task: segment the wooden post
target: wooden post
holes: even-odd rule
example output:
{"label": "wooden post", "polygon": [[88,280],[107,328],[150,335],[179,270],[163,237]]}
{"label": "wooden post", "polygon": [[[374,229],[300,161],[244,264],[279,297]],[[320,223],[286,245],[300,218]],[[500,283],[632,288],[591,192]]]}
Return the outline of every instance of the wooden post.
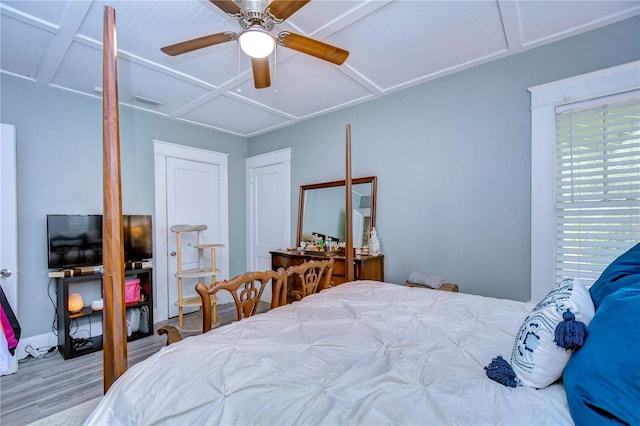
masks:
{"label": "wooden post", "polygon": [[110,6],[104,7],[103,49],[103,265],[104,269],[103,284],[104,299],[103,322],[103,349],[104,379],[103,384],[105,394],[115,380],[127,370],[127,350],[124,293],[124,268],[120,160],[119,121],[117,79],[117,52],[115,22],[115,10]]}
{"label": "wooden post", "polygon": [[352,220],[352,185],[351,162],[351,128],[350,124],[347,124],[346,129],[346,165],[345,188],[346,196],[345,205],[346,210],[345,215],[346,219],[346,236],[345,258],[346,274],[347,281],[353,281],[355,276],[354,273],[354,256],[353,235],[352,231],[353,227]]}

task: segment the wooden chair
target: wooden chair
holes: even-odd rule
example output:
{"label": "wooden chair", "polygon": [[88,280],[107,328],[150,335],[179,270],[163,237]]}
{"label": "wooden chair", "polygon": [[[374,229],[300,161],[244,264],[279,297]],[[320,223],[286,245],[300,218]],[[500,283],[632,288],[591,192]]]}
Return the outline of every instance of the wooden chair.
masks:
{"label": "wooden chair", "polygon": [[[287,304],[286,284],[287,274],[283,267],[276,272],[272,271],[260,272],[248,272],[228,280],[216,282],[208,286],[202,283],[197,284],[196,289],[202,300],[208,300],[219,291],[224,289],[230,292],[234,299],[238,320],[254,315],[257,311],[264,289],[270,280],[272,281],[272,299],[270,309]],[[179,330],[170,325],[165,325],[158,328],[157,335],[167,335],[167,346],[183,339]],[[211,330],[212,309],[211,304],[205,303],[202,308],[203,326],[203,333]]]}
{"label": "wooden chair", "polygon": [[167,335],[167,339],[166,344],[167,346],[171,344],[182,340],[183,338],[179,330],[173,326],[169,325],[165,325],[157,328],[157,335]]}
{"label": "wooden chair", "polygon": [[[196,290],[204,302],[210,300],[212,295],[216,295],[221,290],[226,290],[230,292],[233,297],[236,306],[236,310],[238,321],[256,314],[264,290],[270,281],[272,282],[272,294],[271,309],[286,304],[286,272],[282,267],[276,272],[271,270],[264,272],[249,272],[237,276],[229,280],[219,281],[208,286],[202,283],[196,284]],[[202,303],[203,334],[211,329],[211,303]]]}
{"label": "wooden chair", "polygon": [[330,287],[331,280],[333,269],[334,259],[328,260],[310,260],[298,265],[290,266],[286,271],[288,277],[295,277],[294,284],[288,292],[289,299],[293,301],[298,301],[307,296]]}

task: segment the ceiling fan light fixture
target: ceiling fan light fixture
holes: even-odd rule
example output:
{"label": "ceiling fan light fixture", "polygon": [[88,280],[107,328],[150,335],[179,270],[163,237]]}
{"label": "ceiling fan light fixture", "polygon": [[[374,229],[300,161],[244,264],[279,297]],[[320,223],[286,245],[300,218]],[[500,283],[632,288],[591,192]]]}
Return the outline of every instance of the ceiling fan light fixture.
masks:
{"label": "ceiling fan light fixture", "polygon": [[266,57],[271,54],[275,47],[276,43],[275,39],[271,33],[259,28],[251,28],[241,33],[238,38],[241,49],[248,55],[253,58],[257,58],[257,59]]}

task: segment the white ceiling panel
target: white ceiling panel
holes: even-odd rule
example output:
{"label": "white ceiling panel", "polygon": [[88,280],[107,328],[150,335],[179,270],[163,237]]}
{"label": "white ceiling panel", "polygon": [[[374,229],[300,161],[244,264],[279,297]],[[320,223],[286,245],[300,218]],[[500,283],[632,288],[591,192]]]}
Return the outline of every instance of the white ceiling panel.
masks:
{"label": "white ceiling panel", "polygon": [[[238,135],[244,135],[258,132],[262,129],[276,127],[288,121],[277,115],[259,108],[254,107],[230,96],[219,96],[195,109],[183,114],[180,118],[191,122],[202,123],[218,129],[226,129],[231,132]],[[231,127],[229,123],[234,123]]]}
{"label": "white ceiling panel", "polygon": [[[161,52],[160,47],[223,31],[238,31],[239,27],[234,19],[223,14],[211,2],[195,1],[134,1],[126,0],[117,2],[96,2],[92,7],[80,30],[81,35],[100,41],[102,37],[102,25],[104,5],[112,5],[116,10],[117,16],[118,48],[128,53],[145,59],[151,62],[215,86],[220,85],[237,74],[237,43],[231,42],[174,57],[169,56]],[[144,37],[139,36],[144,31]]]}
{"label": "white ceiling panel", "polygon": [[299,118],[311,115],[318,111],[327,110],[336,105],[346,104],[354,99],[359,99],[370,95],[370,92],[344,74],[338,67],[321,62],[314,58],[306,55],[296,55],[271,69],[271,87],[267,89],[255,89],[251,80],[241,86],[243,96],[247,96],[259,103]]}
{"label": "white ceiling panel", "polygon": [[[366,3],[379,3],[378,7],[384,5],[385,1],[376,0],[372,2],[358,1],[340,1],[314,0],[298,11],[284,22],[286,24],[279,28],[295,32],[296,31],[309,36],[315,36],[319,33],[327,33],[326,27],[333,30],[337,27],[341,28],[345,25],[341,22],[349,22],[344,19],[346,15],[353,13],[355,9],[362,7]],[[323,36],[329,34],[322,34]]]}
{"label": "white ceiling panel", "polygon": [[[640,1],[612,0],[557,1],[531,0],[422,1],[408,0],[313,0],[269,31],[275,36],[282,31],[289,31],[345,49],[351,53],[345,63],[339,66],[280,45],[269,58],[272,87],[255,90],[249,58],[239,49],[236,41],[225,42],[171,57],[160,51],[161,47],[216,33],[242,31],[240,23],[207,0],[94,0],[72,1],[29,0],[13,1],[0,0],[0,72],[33,80],[37,83],[100,99],[94,88],[102,85],[102,47],[104,6],[108,5],[116,9],[116,25],[119,54],[119,98],[122,103],[179,120],[184,120],[240,136],[249,137],[364,101],[481,63],[574,35],[640,14]],[[135,96],[160,102],[158,106],[135,100]]]}
{"label": "white ceiling panel", "polygon": [[[344,40],[356,40],[360,43],[351,47],[353,53],[348,63],[356,69],[368,69],[367,76],[383,90],[388,90],[459,65],[505,51],[506,45],[497,2],[466,2],[393,2],[347,28],[340,34]],[[384,28],[383,31],[372,32],[367,39],[355,36],[370,28]],[[419,32],[412,31],[413,28],[422,28]]]}
{"label": "white ceiling panel", "polygon": [[[52,85],[70,89],[82,93],[89,93],[92,95],[99,95],[93,88],[101,89],[102,85],[102,51],[79,43],[73,43],[69,48],[61,64],[53,78]],[[119,83],[119,88],[124,89],[125,85],[123,81]],[[118,75],[122,75],[121,71]]]}
{"label": "white ceiling panel", "polygon": [[71,0],[48,1],[44,2],[38,1],[11,0],[9,1],[2,1],[3,13],[13,11],[25,16],[29,20],[35,19],[47,25],[59,26],[67,8],[69,7]]}
{"label": "white ceiling panel", "polygon": [[0,19],[0,51],[2,54],[0,64],[3,71],[30,79],[36,79],[46,52],[56,34],[41,28],[43,27],[27,24],[8,16],[2,15]]}
{"label": "white ceiling panel", "polygon": [[566,1],[535,1],[519,2],[518,7],[522,32],[522,37],[524,45],[536,44],[564,36],[566,32],[586,31],[600,26],[613,20],[637,14],[640,7],[640,2],[619,0],[607,1]]}
{"label": "white ceiling panel", "polygon": [[[200,87],[122,58],[118,58],[118,79],[119,101],[167,115],[186,104],[206,94],[206,90]],[[101,95],[93,89],[102,87],[102,51],[80,43],[73,43],[52,82],[56,86],[70,89],[77,92]],[[134,97],[157,101],[161,104],[155,107],[143,101],[134,99]],[[162,85],[166,89],[162,91],[157,90],[158,85]],[[78,67],[77,63],[83,63],[83,67]]]}

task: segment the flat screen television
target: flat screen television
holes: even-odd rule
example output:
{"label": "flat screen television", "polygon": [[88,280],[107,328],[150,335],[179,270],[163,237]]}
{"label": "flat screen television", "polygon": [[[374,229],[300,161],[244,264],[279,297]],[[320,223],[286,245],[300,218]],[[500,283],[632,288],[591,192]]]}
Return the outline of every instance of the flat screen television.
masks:
{"label": "flat screen television", "polygon": [[152,246],[152,219],[151,215],[123,215],[123,222],[124,250],[124,256],[125,262],[133,262],[153,258]]}
{"label": "flat screen television", "polygon": [[[61,269],[86,266],[102,265],[102,215],[67,215],[52,214],[47,216],[48,265],[48,269]],[[152,222],[151,215],[123,215],[123,235],[124,257],[125,262],[139,261],[153,257],[152,246]]]}

